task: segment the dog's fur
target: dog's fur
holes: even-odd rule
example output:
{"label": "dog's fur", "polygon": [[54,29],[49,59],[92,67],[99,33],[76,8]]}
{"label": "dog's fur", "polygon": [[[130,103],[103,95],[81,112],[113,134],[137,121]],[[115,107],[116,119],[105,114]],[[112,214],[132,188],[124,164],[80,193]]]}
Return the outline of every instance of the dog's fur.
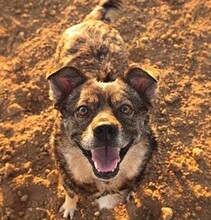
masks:
{"label": "dog's fur", "polygon": [[127,49],[117,30],[113,29],[110,24],[117,16],[122,6],[121,0],[107,0],[100,3],[83,22],[66,30],[61,39],[57,48],[54,65],[55,70],[48,78],[55,107],[58,111],[52,137],[55,158],[61,172],[63,186],[66,192],[66,199],[60,210],[65,218],[73,216],[78,200],[78,195],[86,195],[93,196],[100,208],[112,208],[119,203],[126,201],[131,190],[138,182],[141,173],[151,154],[154,144],[152,133],[148,125],[148,109],[151,105],[155,94],[156,80],[146,72],[138,67],[130,66]]}

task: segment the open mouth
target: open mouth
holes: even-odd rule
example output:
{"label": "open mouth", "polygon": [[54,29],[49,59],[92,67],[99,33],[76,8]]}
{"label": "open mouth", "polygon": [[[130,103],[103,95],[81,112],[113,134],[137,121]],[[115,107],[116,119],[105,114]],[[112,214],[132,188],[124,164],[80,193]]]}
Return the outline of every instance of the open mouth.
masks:
{"label": "open mouth", "polygon": [[116,176],[117,175],[119,170],[119,166],[121,162],[132,145],[134,141],[134,139],[133,139],[123,148],[113,148],[109,146],[104,147],[100,148],[96,148],[91,150],[86,150],[77,142],[75,142],[89,161],[93,168],[93,171],[95,175],[99,178],[107,180],[112,178]]}

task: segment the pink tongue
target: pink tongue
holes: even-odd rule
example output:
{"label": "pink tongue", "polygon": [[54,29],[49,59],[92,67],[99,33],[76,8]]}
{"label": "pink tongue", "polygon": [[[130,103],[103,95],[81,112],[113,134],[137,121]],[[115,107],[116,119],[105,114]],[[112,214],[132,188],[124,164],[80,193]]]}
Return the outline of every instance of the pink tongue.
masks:
{"label": "pink tongue", "polygon": [[92,155],[92,159],[94,163],[96,169],[100,171],[101,172],[110,172],[114,170],[117,166],[117,165],[120,160],[119,154],[118,150],[110,147],[105,147],[107,148],[97,148],[91,151]]}

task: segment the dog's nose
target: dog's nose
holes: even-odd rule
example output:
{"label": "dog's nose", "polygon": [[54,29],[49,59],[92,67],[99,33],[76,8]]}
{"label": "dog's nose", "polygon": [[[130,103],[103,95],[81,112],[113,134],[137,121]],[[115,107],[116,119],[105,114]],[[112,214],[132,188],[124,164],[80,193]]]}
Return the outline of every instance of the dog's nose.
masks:
{"label": "dog's nose", "polygon": [[111,140],[116,136],[118,132],[118,128],[116,126],[112,125],[99,125],[101,126],[97,126],[94,130],[94,135],[98,140],[106,142]]}

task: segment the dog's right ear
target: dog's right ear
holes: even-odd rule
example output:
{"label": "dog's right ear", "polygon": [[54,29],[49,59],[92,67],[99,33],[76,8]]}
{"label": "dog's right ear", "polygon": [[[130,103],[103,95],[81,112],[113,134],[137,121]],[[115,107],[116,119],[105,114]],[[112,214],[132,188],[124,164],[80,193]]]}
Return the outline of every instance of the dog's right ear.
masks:
{"label": "dog's right ear", "polygon": [[77,68],[73,67],[63,67],[63,68],[55,72],[49,76],[48,75],[47,79],[49,82],[51,91],[51,95],[56,103],[57,103],[62,100],[70,94],[71,94],[74,89],[86,81],[86,78]]}

